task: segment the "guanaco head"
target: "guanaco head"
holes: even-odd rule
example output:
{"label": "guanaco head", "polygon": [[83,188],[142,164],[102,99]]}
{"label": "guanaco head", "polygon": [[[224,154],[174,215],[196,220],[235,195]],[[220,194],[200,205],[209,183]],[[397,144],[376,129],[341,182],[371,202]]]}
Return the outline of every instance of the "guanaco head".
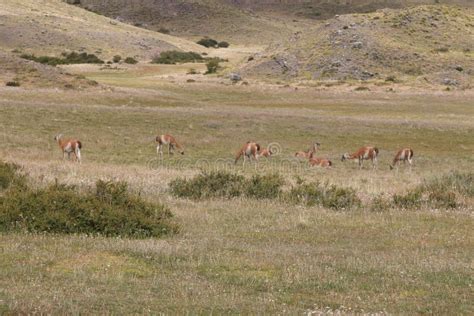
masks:
{"label": "guanaco head", "polygon": [[55,136],[54,139],[55,141],[59,142],[62,137],[62,134],[59,134]]}
{"label": "guanaco head", "polygon": [[341,161],[344,161],[350,158],[350,154],[348,153],[344,153],[341,158]]}

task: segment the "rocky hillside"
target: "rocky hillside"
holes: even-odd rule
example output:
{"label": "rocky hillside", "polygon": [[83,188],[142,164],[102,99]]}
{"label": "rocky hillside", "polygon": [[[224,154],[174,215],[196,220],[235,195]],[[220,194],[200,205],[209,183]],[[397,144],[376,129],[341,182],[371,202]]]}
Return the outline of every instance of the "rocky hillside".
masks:
{"label": "rocky hillside", "polygon": [[378,9],[385,8],[402,8],[413,5],[440,3],[444,3],[474,6],[474,1],[468,0],[345,0],[339,1],[317,0],[169,0],[69,0],[87,9],[112,18],[153,30],[169,31],[173,34],[194,39],[206,35],[239,43],[252,44],[268,43],[289,35],[298,28],[306,28],[305,20],[331,18],[338,14],[373,12]]}
{"label": "rocky hillside", "polygon": [[202,47],[186,40],[132,26],[82,9],[59,0],[2,0],[0,7],[0,50],[8,51],[17,50],[27,53],[33,53],[37,55],[58,55],[63,52],[72,50],[97,54],[101,59],[110,59],[113,55],[132,56],[142,59],[149,58],[163,50],[178,49],[187,50],[202,50]]}
{"label": "rocky hillside", "polygon": [[275,78],[322,80],[328,79],[345,80],[355,79],[360,80],[379,79],[393,81],[410,77],[436,83],[443,83],[451,85],[466,85],[471,81],[474,73],[474,10],[457,7],[437,6],[420,6],[402,10],[386,9],[374,13],[341,15],[311,29],[296,33],[289,39],[271,46],[265,53],[257,55],[242,68],[242,72],[249,76]]}

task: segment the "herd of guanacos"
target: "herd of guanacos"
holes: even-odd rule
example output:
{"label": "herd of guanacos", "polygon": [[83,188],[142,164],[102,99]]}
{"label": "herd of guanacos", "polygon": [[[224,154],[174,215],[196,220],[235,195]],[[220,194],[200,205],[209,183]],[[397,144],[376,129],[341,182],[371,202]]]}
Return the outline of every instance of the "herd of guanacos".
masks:
{"label": "herd of guanacos", "polygon": [[[271,148],[264,149],[256,142],[247,141],[238,152],[235,159],[235,165],[242,156],[244,166],[247,159],[251,161],[252,157],[256,162],[261,157],[269,157],[273,155]],[[378,147],[364,146],[352,154],[346,153],[342,155],[341,161],[348,160],[357,160],[359,164],[359,168],[362,168],[364,160],[370,160],[375,169],[379,152]],[[63,154],[63,159],[68,155],[69,160],[72,153],[77,162],[81,163],[81,154],[82,142],[76,139],[64,139],[61,134],[53,139],[58,142]],[[310,166],[317,166],[325,168],[330,168],[333,164],[330,159],[314,157],[314,155],[320,147],[320,143],[316,143],[308,150],[295,153],[295,157],[308,160]],[[157,154],[163,157],[163,147],[168,145],[168,154],[171,155],[175,149],[184,156],[184,148],[178,143],[174,137],[168,134],[164,134],[156,137],[157,149]],[[408,162],[411,169],[414,153],[411,148],[401,148],[396,154],[390,167],[392,170],[402,162]]]}

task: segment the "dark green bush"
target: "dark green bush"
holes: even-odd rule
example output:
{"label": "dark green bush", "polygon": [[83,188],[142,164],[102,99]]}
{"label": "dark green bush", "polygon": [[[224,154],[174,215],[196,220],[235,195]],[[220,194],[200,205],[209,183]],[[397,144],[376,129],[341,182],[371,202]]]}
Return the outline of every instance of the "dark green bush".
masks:
{"label": "dark green bush", "polygon": [[248,197],[258,199],[274,199],[279,197],[282,192],[281,188],[284,184],[284,180],[280,175],[276,174],[271,174],[267,175],[255,175],[250,179],[247,182],[245,186],[245,195]]}
{"label": "dark green bush", "polygon": [[209,38],[205,37],[207,38],[203,38],[196,43],[203,46],[204,46],[208,48],[215,47],[213,48],[217,47],[218,43],[216,40]]}
{"label": "dark green bush", "polygon": [[220,48],[228,48],[230,45],[228,42],[224,41],[220,42],[218,44],[219,49]]}
{"label": "dark green bush", "polygon": [[137,60],[132,57],[129,57],[125,58],[124,62],[128,64],[137,64],[138,62]]}
{"label": "dark green bush", "polygon": [[216,172],[202,173],[189,180],[185,179],[178,179],[174,180],[169,184],[171,192],[174,196],[185,198],[197,199],[216,198],[232,198],[240,196],[243,194],[243,188],[245,183],[245,179],[243,176],[221,171]]}
{"label": "dark green bush", "polygon": [[46,64],[53,66],[64,64],[81,64],[85,63],[94,64],[103,64],[104,62],[103,60],[99,59],[96,55],[92,54],[84,53],[71,52],[69,53],[63,53],[62,58],[58,57],[42,56],[37,57],[37,56],[30,54],[22,54],[20,57],[25,59],[34,61],[39,63]]}
{"label": "dark green bush", "polygon": [[161,64],[171,64],[191,62],[193,63],[196,62],[200,62],[204,61],[204,59],[200,54],[193,52],[168,51],[160,52],[160,56],[157,56],[152,59],[152,63]]}
{"label": "dark green bush", "polygon": [[135,195],[129,193],[126,183],[97,181],[95,191],[81,193],[74,187],[56,183],[45,188],[35,190],[25,187],[11,187],[0,199],[0,230],[6,231],[13,230],[23,230],[31,232],[98,234],[106,236],[124,236],[138,238],[155,237],[176,232],[178,227],[170,221],[172,215],[168,208],[163,205],[148,202]]}
{"label": "dark green bush", "polygon": [[13,87],[19,87],[20,85],[21,84],[17,81],[8,81],[7,83],[6,81],[6,86]]}
{"label": "dark green bush", "polygon": [[123,58],[119,55],[116,55],[114,56],[112,61],[115,63],[119,63],[122,59]]}

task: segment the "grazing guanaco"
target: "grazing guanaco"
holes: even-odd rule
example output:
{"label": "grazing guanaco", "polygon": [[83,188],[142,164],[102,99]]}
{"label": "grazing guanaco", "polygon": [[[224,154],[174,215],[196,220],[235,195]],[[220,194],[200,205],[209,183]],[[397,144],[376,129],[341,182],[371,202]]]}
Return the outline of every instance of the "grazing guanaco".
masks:
{"label": "grazing guanaco", "polygon": [[237,164],[238,160],[243,156],[243,164],[245,167],[245,163],[247,159],[251,160],[252,156],[256,161],[258,161],[260,149],[261,149],[261,147],[258,143],[247,141],[241,148],[241,149],[237,152],[235,160],[235,164]]}
{"label": "grazing guanaco", "polygon": [[184,155],[184,150],[182,146],[178,143],[174,137],[168,134],[164,134],[156,137],[156,142],[158,143],[157,148],[157,154],[163,157],[163,146],[168,145],[168,155],[172,155],[174,150],[176,149],[177,151],[183,155]]}
{"label": "grazing guanaco", "polygon": [[73,139],[69,139],[65,140],[62,138],[62,134],[60,134],[56,136],[55,135],[54,140],[57,141],[60,148],[63,154],[63,161],[65,158],[67,153],[69,160],[70,158],[71,153],[73,153],[77,162],[81,163],[81,152],[82,144],[79,140]]}
{"label": "grazing guanaco", "polygon": [[309,159],[313,153],[314,154],[320,147],[320,143],[317,142],[313,144],[313,147],[306,151],[300,151],[295,153],[295,157],[297,158],[304,159]]}
{"label": "grazing guanaco", "polygon": [[411,169],[414,154],[413,150],[410,148],[403,148],[398,151],[395,156],[393,160],[393,162],[390,166],[390,170],[393,170],[395,166],[397,166],[403,161],[404,163],[408,162]]}
{"label": "grazing guanaco", "polygon": [[379,155],[379,149],[376,147],[366,146],[359,149],[359,150],[352,154],[346,153],[342,155],[341,161],[349,160],[353,160],[357,159],[359,164],[359,167],[361,170],[363,163],[364,160],[371,160],[374,168],[376,167],[377,159],[378,153]]}

